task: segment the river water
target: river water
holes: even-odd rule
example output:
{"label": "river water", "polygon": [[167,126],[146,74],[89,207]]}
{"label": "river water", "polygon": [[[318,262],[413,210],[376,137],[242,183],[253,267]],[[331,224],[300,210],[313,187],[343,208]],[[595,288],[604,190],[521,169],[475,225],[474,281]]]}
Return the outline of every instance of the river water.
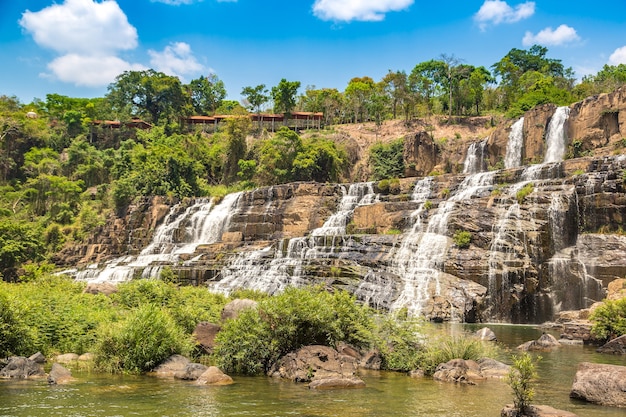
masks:
{"label": "river water", "polygon": [[[130,376],[75,372],[76,381],[68,385],[48,386],[45,381],[14,381],[0,380],[0,416],[71,416],[75,417],[90,416],[266,416],[270,417],[287,416],[310,417],[353,416],[373,417],[384,416],[472,417],[498,416],[502,407],[513,399],[510,389],[503,381],[491,380],[482,382],[475,386],[467,386],[436,382],[429,378],[413,379],[401,373],[368,371],[360,375],[367,385],[365,389],[316,391],[309,389],[304,385],[262,377],[235,377],[235,385],[223,387],[201,387],[185,381],[163,380],[147,376]],[[586,361],[626,365],[624,357],[597,354],[592,347],[564,346],[553,352],[543,352],[538,368],[539,377],[535,404],[544,404],[576,413],[581,417],[596,416],[625,416],[624,409],[597,406],[569,399],[569,391],[579,362]],[[524,326],[491,325],[503,346],[516,354],[514,347],[528,340],[537,339],[541,334],[540,329]],[[449,325],[445,330],[454,333],[479,328],[471,325]]]}

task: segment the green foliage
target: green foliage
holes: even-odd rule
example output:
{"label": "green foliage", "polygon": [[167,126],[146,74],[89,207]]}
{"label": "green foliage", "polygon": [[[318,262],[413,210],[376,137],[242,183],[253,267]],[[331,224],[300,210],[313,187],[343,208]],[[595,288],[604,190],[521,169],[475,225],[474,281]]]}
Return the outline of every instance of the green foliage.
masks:
{"label": "green foliage", "polygon": [[592,333],[596,338],[604,340],[610,340],[620,336],[626,334],[626,298],[622,298],[617,300],[606,300],[590,314],[590,320],[593,324],[591,329]]}
{"label": "green foliage", "polygon": [[527,184],[521,189],[516,193],[516,197],[518,204],[522,204],[526,197],[534,191],[534,186],[532,183],[528,183],[530,184]]}
{"label": "green foliage", "polygon": [[19,313],[9,298],[4,292],[7,288],[3,285],[0,285],[0,358],[4,358],[13,355],[17,354],[22,351],[22,347],[27,339],[28,329],[25,323],[19,319]]}
{"label": "green foliage", "polygon": [[4,280],[11,281],[17,279],[17,270],[18,266],[27,261],[35,262],[43,259],[45,252],[45,244],[41,237],[41,232],[39,228],[27,223],[19,223],[6,219],[0,219],[0,274]]}
{"label": "green foliage", "polygon": [[427,343],[419,359],[419,368],[423,370],[427,375],[432,375],[439,364],[447,362],[454,359],[477,360],[481,358],[491,356],[495,354],[494,349],[480,341],[473,338],[463,336],[461,337],[452,337],[434,338]]}
{"label": "green foliage", "polygon": [[513,391],[514,397],[514,406],[521,416],[525,414],[534,396],[535,392],[533,387],[534,381],[537,377],[536,369],[536,363],[542,358],[538,356],[535,362],[529,353],[525,353],[520,356],[513,356],[513,364],[507,378],[507,382]]}
{"label": "green foliage", "polygon": [[285,127],[283,127],[272,137],[263,141],[260,147],[259,154],[259,163],[257,169],[260,184],[275,184],[288,182],[292,180],[292,173],[294,160],[303,147],[302,141],[298,134]]}
{"label": "green foliage", "polygon": [[168,313],[154,304],[144,304],[132,312],[122,321],[115,325],[102,328],[98,336],[98,341],[96,347],[96,366],[104,371],[138,373],[150,371],[170,356],[176,354],[188,355],[191,351],[193,346],[190,336],[186,335],[181,327],[175,323]]}
{"label": "green foliage", "polygon": [[205,77],[200,75],[200,78],[192,80],[189,84],[190,95],[192,104],[196,114],[209,115],[214,114],[217,108],[219,107],[226,96],[226,90],[223,82],[216,74],[212,73]]}
{"label": "green foliage", "polygon": [[420,329],[421,322],[414,318],[410,318],[405,315],[398,314],[386,316],[381,315],[376,317],[375,343],[381,354],[383,361],[383,368],[389,370],[406,372],[416,369],[420,366],[421,353],[423,349],[423,342],[421,339]]}
{"label": "green foliage", "polygon": [[274,102],[274,111],[277,113],[284,113],[288,116],[290,115],[296,104],[296,95],[301,83],[298,81],[288,81],[283,78],[279,83],[279,84],[271,89],[271,96]]}
{"label": "green foliage", "polygon": [[464,230],[458,230],[454,233],[453,238],[453,240],[456,246],[460,249],[465,249],[469,247],[472,239],[472,235],[471,232]]}
{"label": "green foliage", "polygon": [[388,143],[377,143],[370,148],[369,161],[372,171],[374,180],[394,178],[399,178],[404,176],[405,167],[403,154],[404,150],[404,142],[402,138]]}

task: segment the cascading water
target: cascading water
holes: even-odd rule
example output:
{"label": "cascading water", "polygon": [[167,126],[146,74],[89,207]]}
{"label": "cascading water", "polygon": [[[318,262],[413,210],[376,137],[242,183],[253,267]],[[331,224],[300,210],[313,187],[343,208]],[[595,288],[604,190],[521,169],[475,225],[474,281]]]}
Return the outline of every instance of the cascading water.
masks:
{"label": "cascading water", "polygon": [[487,139],[479,142],[474,142],[469,145],[464,163],[464,167],[463,174],[475,174],[486,170],[485,157],[485,152],[487,144]]}
{"label": "cascading water", "polygon": [[570,112],[570,108],[566,106],[558,107],[550,120],[546,134],[546,150],[544,158],[544,163],[557,162],[562,161],[565,155],[567,138],[565,127],[565,123],[569,117]]}
{"label": "cascading water", "polygon": [[343,188],[343,195],[336,212],[319,228],[312,230],[308,237],[296,238],[281,241],[277,248],[270,246],[253,252],[248,251],[237,257],[228,265],[221,270],[219,281],[212,284],[212,289],[219,292],[226,293],[238,288],[245,288],[257,290],[270,294],[280,292],[288,286],[301,286],[307,283],[303,268],[308,261],[341,256],[340,250],[349,244],[346,240],[346,227],[356,207],[375,203],[379,197],[374,191],[372,182],[351,184],[348,189]]}
{"label": "cascading water", "polygon": [[509,134],[509,139],[507,145],[504,163],[505,168],[515,168],[521,166],[522,162],[523,138],[523,134],[524,118],[522,117],[511,126],[511,130]]}
{"label": "cascading water", "polygon": [[[183,254],[192,254],[200,244],[209,244],[219,241],[234,212],[241,193],[234,193],[226,196],[220,204],[214,205],[213,202],[201,199],[186,209],[183,214],[176,216],[179,206],[173,206],[163,222],[155,231],[151,242],[136,256],[127,256],[118,258],[106,263],[102,269],[95,265],[91,265],[86,269],[77,273],[76,279],[89,282],[122,282],[127,281],[139,274],[144,278],[157,277],[163,265],[171,265],[177,263]],[[185,233],[180,236],[182,226]]]}

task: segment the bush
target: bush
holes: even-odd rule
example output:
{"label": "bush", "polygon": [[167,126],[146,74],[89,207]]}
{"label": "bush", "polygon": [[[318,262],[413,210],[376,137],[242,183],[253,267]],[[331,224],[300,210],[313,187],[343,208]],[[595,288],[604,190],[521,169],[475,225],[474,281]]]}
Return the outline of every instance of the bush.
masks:
{"label": "bush", "polygon": [[453,236],[453,240],[456,246],[460,249],[465,249],[469,247],[472,239],[472,235],[471,232],[467,231],[456,231]]}
{"label": "bush", "polygon": [[530,184],[527,184],[521,189],[516,193],[516,198],[519,204],[522,204],[526,197],[534,191],[534,186],[532,183],[528,183]]}
{"label": "bush", "polygon": [[403,177],[405,169],[403,151],[404,153],[404,140],[401,138],[389,143],[378,143],[373,145],[370,149],[369,161],[372,169],[374,181],[387,178],[396,178]]}
{"label": "bush", "polygon": [[381,354],[382,360],[382,367],[387,370],[407,372],[416,369],[420,366],[420,360],[423,348],[421,340],[420,327],[421,322],[413,318],[403,317],[401,313],[400,315],[378,316],[376,322],[375,343]]}
{"label": "bush", "polygon": [[4,358],[13,355],[19,354],[23,352],[23,347],[28,338],[28,328],[19,319],[16,308],[12,304],[9,298],[2,292],[2,288],[0,288],[0,358]]}
{"label": "bush", "polygon": [[604,303],[594,310],[590,316],[590,319],[593,323],[591,331],[594,336],[603,340],[610,340],[620,336],[626,334],[626,297],[618,300],[605,300]]}
{"label": "bush", "polygon": [[432,375],[439,364],[447,362],[454,359],[477,360],[484,357],[493,356],[496,350],[485,344],[479,340],[467,337],[443,337],[445,338],[431,340],[427,345],[420,357],[420,368],[428,375]]}
{"label": "bush", "polygon": [[[535,363],[532,358],[527,352],[518,357],[513,355],[513,364],[507,378],[507,382],[512,389],[514,396],[514,406],[520,416],[525,414],[534,396],[533,382],[538,377],[535,368]],[[542,357],[537,357],[538,362]]]}
{"label": "bush", "polygon": [[99,369],[110,372],[120,372],[139,373],[152,370],[170,356],[174,354],[188,355],[194,346],[189,335],[185,335],[181,327],[177,325],[168,313],[154,304],[146,304],[133,311],[125,320],[113,326],[103,326],[99,335],[96,351],[96,365]]}

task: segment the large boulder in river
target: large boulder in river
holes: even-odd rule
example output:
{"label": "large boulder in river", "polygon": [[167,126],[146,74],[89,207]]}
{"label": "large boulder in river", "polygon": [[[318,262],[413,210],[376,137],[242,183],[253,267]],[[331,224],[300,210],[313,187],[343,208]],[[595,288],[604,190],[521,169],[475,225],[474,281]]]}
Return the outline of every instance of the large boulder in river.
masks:
{"label": "large boulder in river", "polygon": [[73,380],[72,374],[68,369],[57,363],[54,363],[51,369],[47,379],[48,383],[52,385],[55,384],[65,384]]}
{"label": "large boulder in river", "polygon": [[527,342],[517,347],[518,350],[527,351],[548,351],[554,348],[562,346],[561,345],[558,340],[553,336],[545,332],[539,339],[532,341]]}
{"label": "large boulder in river", "polygon": [[626,334],[616,338],[608,342],[599,348],[598,347],[597,352],[601,353],[616,354],[622,355],[626,354]]}
{"label": "large boulder in river", "polygon": [[501,417],[578,417],[578,415],[567,411],[561,410],[556,409],[552,407],[544,405],[530,405],[524,414],[522,415],[516,410],[512,404],[508,404],[501,412]]}
{"label": "large boulder in river", "polygon": [[579,364],[570,394],[570,398],[575,398],[606,406],[622,407],[626,407],[626,366],[622,366],[584,362]]}
{"label": "large boulder in river", "polygon": [[161,377],[173,377],[180,372],[184,372],[187,366],[191,361],[187,358],[181,355],[176,354],[171,356],[161,364],[152,371],[158,376]]}
{"label": "large boulder in river", "polygon": [[11,357],[5,367],[0,370],[0,378],[14,378],[19,379],[35,377],[44,377],[45,375],[44,371],[41,365],[30,359],[23,357]]}
{"label": "large boulder in river", "polygon": [[256,301],[249,299],[235,299],[225,305],[222,311],[221,316],[222,321],[233,319],[237,317],[241,311],[252,308],[256,308],[258,304]]}
{"label": "large boulder in river", "polygon": [[193,380],[193,381],[197,380],[200,376],[204,374],[208,368],[207,366],[197,363],[189,363],[185,366],[184,370],[174,373],[174,378],[184,380]]}
{"label": "large boulder in river", "polygon": [[[273,377],[289,379],[295,382],[315,382],[309,388],[327,388],[360,387],[365,385],[356,376],[359,360],[351,356],[345,355],[330,347],[317,345],[313,346],[307,346],[284,356],[273,366],[269,373]],[[320,380],[326,380],[323,384]]]}
{"label": "large boulder in river", "polygon": [[497,341],[497,338],[495,334],[491,329],[487,327],[484,327],[475,332],[475,338],[476,336],[479,340],[490,341]]}
{"label": "large boulder in river", "polygon": [[218,368],[214,366],[210,366],[212,367],[207,368],[205,372],[196,380],[196,385],[230,385],[234,383],[231,377],[225,374]]}
{"label": "large boulder in river", "polygon": [[433,379],[439,381],[473,385],[477,382],[489,378],[495,378],[500,379],[505,377],[509,372],[510,366],[490,358],[483,358],[477,361],[472,360],[454,359],[438,365],[433,375]]}

